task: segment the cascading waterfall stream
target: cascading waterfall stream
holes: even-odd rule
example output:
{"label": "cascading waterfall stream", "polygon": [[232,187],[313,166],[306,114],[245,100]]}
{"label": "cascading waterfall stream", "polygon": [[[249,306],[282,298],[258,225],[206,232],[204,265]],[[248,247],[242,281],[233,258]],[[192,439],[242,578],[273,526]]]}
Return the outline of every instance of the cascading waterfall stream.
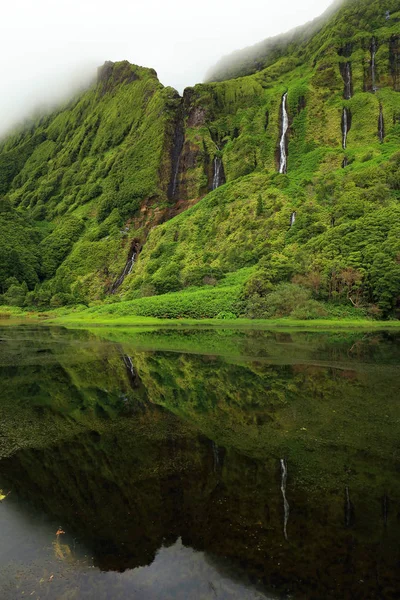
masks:
{"label": "cascading waterfall stream", "polygon": [[376,84],[376,49],[377,51],[376,41],[375,37],[372,38],[371,47],[371,68],[372,88],[372,92],[374,92],[375,93],[377,89]]}
{"label": "cascading waterfall stream", "polygon": [[279,173],[283,174],[287,173],[287,155],[286,151],[287,143],[287,134],[289,127],[289,119],[287,109],[287,101],[288,93],[284,93],[282,100],[282,126],[280,144],[280,160]]}
{"label": "cascading waterfall stream", "polygon": [[285,539],[288,540],[287,530],[287,526],[289,517],[289,504],[286,497],[287,475],[287,465],[285,460],[281,458],[280,462],[281,468],[281,491],[283,499],[284,511],[284,526],[283,530]]}
{"label": "cascading waterfall stream", "polygon": [[290,226],[293,227],[293,225],[294,225],[296,221],[297,213],[295,212],[293,212],[291,216],[290,222]]}
{"label": "cascading waterfall stream", "polygon": [[348,134],[350,127],[350,116],[349,109],[345,108],[343,109],[342,120],[342,145],[343,149],[347,149],[347,140]]}
{"label": "cascading waterfall stream", "polygon": [[384,128],[384,123],[383,108],[381,104],[380,107],[380,111],[378,123],[378,132],[380,143],[383,143],[385,135]]}
{"label": "cascading waterfall stream", "polygon": [[132,256],[127,262],[124,269],[123,273],[121,275],[114,284],[112,290],[113,293],[120,287],[127,276],[132,272],[135,262],[136,257],[136,253],[134,252]]}
{"label": "cascading waterfall stream", "polygon": [[172,187],[172,197],[174,198],[176,197],[177,187],[178,178],[179,170],[179,161],[177,161],[174,172]]}
{"label": "cascading waterfall stream", "polygon": [[180,164],[185,140],[185,133],[182,108],[177,116],[171,154],[171,177],[168,188],[168,199],[172,200],[176,199],[178,193]]}
{"label": "cascading waterfall stream", "polygon": [[122,284],[127,276],[131,274],[135,263],[138,252],[139,251],[137,246],[134,246],[130,253],[127,261],[123,271],[119,278],[112,284],[111,292],[113,295],[116,291]]}
{"label": "cascading waterfall stream", "polygon": [[346,62],[344,68],[344,72],[343,76],[345,85],[344,96],[345,99],[347,100],[351,99],[352,95],[352,81],[351,66],[350,62]]}
{"label": "cascading waterfall stream", "polygon": [[213,176],[212,190],[216,189],[222,185],[222,162],[220,158],[216,156],[214,157]]}

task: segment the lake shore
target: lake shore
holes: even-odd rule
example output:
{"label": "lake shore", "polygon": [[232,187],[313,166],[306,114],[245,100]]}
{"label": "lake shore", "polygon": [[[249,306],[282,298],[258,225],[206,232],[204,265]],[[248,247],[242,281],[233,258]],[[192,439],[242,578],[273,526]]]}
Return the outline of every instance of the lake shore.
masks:
{"label": "lake shore", "polygon": [[376,330],[400,328],[400,320],[390,320],[386,321],[367,319],[325,319],[301,320],[290,318],[260,319],[247,319],[243,318],[231,319],[190,319],[186,318],[178,319],[165,319],[132,315],[118,316],[94,313],[84,310],[73,312],[58,311],[44,312],[36,312],[26,311],[12,307],[0,307],[0,321],[4,324],[18,320],[22,322],[29,321],[42,322],[47,324],[62,325],[68,327],[118,326],[131,327],[158,327],[179,328],[186,327],[205,328],[214,327],[228,329],[258,329],[262,330],[275,329],[305,329],[309,330],[362,329]]}

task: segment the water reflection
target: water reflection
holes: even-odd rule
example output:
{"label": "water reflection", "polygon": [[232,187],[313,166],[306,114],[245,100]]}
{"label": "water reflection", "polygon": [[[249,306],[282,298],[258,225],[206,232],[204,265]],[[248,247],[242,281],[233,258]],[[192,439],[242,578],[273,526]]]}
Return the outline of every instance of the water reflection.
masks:
{"label": "water reflection", "polygon": [[170,598],[397,598],[399,589],[399,462],[400,416],[398,403],[399,375],[399,336],[387,333],[295,334],[248,332],[194,332],[65,331],[61,329],[17,327],[0,330],[0,362],[2,397],[0,404],[0,531],[0,584],[8,599],[34,593],[32,597],[67,598]]}

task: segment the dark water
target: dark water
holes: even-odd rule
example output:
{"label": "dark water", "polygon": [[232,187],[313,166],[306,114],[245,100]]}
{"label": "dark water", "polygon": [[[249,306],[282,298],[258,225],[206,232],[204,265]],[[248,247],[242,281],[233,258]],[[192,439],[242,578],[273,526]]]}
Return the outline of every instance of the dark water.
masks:
{"label": "dark water", "polygon": [[72,331],[54,327],[0,327],[0,598],[101,599],[308,599],[399,599],[400,593],[400,334],[380,332],[298,333],[172,330],[162,332],[108,329]]}

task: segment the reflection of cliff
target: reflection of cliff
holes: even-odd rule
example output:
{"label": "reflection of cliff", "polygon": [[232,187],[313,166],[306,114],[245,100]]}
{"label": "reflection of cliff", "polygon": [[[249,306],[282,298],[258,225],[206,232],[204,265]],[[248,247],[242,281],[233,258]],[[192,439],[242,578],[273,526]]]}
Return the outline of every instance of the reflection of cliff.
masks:
{"label": "reflection of cliff", "polygon": [[196,427],[205,435],[218,443],[259,459],[267,453],[275,457],[287,456],[295,464],[298,477],[318,486],[335,485],[335,481],[341,481],[344,486],[348,483],[347,466],[352,465],[354,478],[364,470],[366,456],[371,459],[366,469],[371,469],[376,464],[376,478],[381,479],[380,465],[385,458],[389,461],[398,447],[399,428],[396,404],[392,402],[399,384],[397,368],[360,361],[359,355],[354,362],[347,358],[347,368],[342,356],[337,352],[336,361],[342,364],[341,368],[313,366],[311,362],[292,364],[269,364],[265,361],[237,364],[228,363],[221,359],[174,353],[136,353],[135,358],[136,368],[150,398]]}
{"label": "reflection of cliff", "polygon": [[16,448],[46,446],[91,428],[101,431],[108,427],[108,422],[120,414],[129,414],[146,399],[145,391],[140,387],[133,388],[123,358],[122,350],[113,344],[99,344],[85,332],[69,332],[55,328],[39,327],[35,330],[30,328],[28,339],[24,328],[8,329],[0,347],[0,376],[2,388],[2,399],[0,405],[0,457],[12,454]]}
{"label": "reflection of cliff", "polygon": [[[186,428],[182,429],[178,420],[161,409],[150,408],[137,429],[135,422],[125,422],[106,435],[83,435],[58,446],[36,451],[23,450],[1,463],[1,485],[12,487],[11,501],[23,496],[60,521],[65,529],[83,542],[91,551],[99,568],[121,570],[151,563],[160,545],[173,543],[181,536],[184,544],[207,552],[218,563],[224,556],[243,568],[256,580],[261,580],[266,587],[273,585],[312,598],[332,598],[332,582],[336,578],[342,583],[335,593],[344,598],[356,598],[354,586],[369,573],[379,572],[379,584],[374,576],[364,581],[366,591],[382,592],[393,584],[398,544],[397,499],[392,497],[386,530],[381,509],[381,489],[351,492],[356,519],[350,528],[345,525],[345,489],[318,491],[295,484],[289,475],[287,494],[292,508],[288,528],[289,543],[284,540],[279,465],[272,457],[259,462],[230,450],[220,450],[220,462],[216,468],[212,443]],[[347,581],[344,574],[350,571]]]}
{"label": "reflection of cliff", "polygon": [[[158,548],[182,538],[184,544],[206,552],[220,569],[225,569],[224,556],[239,570],[239,565],[267,588],[274,586],[302,598],[394,598],[397,581],[400,487],[397,476],[400,435],[395,397],[399,381],[398,371],[389,364],[393,358],[394,336],[361,336],[315,342],[310,334],[273,338],[250,334],[241,335],[240,352],[246,356],[256,353],[255,361],[237,357],[233,363],[217,357],[167,352],[139,352],[126,344],[105,342],[86,332],[68,332],[42,328],[28,342],[18,333],[1,346],[0,367],[4,398],[0,404],[3,457],[0,463],[0,488],[13,491],[6,501],[29,500],[56,520],[90,549],[97,565],[104,570],[121,570],[151,563]],[[280,462],[283,457],[288,465],[287,498],[289,503],[288,542],[284,538]],[[286,363],[282,347],[279,363],[272,364],[274,343],[286,343]],[[219,332],[221,346],[232,337]]]}

